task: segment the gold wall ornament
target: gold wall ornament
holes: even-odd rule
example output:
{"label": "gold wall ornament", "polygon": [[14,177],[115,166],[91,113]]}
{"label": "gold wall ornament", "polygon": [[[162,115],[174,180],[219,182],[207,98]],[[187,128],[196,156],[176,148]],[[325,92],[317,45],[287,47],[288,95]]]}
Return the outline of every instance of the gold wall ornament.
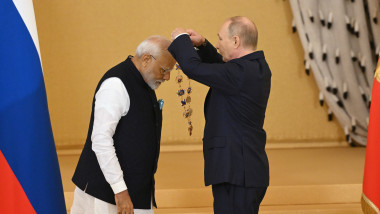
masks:
{"label": "gold wall ornament", "polygon": [[375,76],[376,80],[380,83],[380,60],[379,63],[377,64],[376,73],[375,71]]}
{"label": "gold wall ornament", "polygon": [[181,69],[179,65],[177,63],[176,66],[176,70],[178,71],[176,79],[177,84],[178,82],[179,88],[176,93],[177,95],[180,99],[181,106],[184,108],[183,116],[186,120],[187,118],[188,127],[188,131],[190,136],[192,135],[193,127],[192,123],[191,118],[193,111],[190,104],[191,102],[191,94],[192,92],[191,81],[188,77],[188,87],[185,89],[182,88],[182,83],[184,83],[184,80],[182,75],[181,74]]}
{"label": "gold wall ornament", "polygon": [[362,211],[366,214],[379,214],[380,212],[378,207],[376,207],[376,205],[366,197],[364,193],[363,192],[361,199],[361,203]]}
{"label": "gold wall ornament", "polygon": [[380,82],[380,57],[379,57],[375,72],[374,78],[379,82]]}

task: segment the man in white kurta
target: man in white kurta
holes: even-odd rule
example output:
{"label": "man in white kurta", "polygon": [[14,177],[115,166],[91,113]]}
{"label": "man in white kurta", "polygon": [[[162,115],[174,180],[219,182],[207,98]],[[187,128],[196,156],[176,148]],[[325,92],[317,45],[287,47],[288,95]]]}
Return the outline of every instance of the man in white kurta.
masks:
{"label": "man in white kurta", "polygon": [[[121,213],[150,214],[154,212],[151,204],[150,209],[133,209],[133,206],[124,177],[123,171],[116,154],[113,137],[120,119],[128,114],[131,104],[130,96],[122,80],[116,77],[111,77],[103,81],[95,95],[94,116],[91,138],[92,144],[92,150],[95,152],[97,161],[104,176],[114,192],[116,205],[111,204],[97,198],[86,193],[86,189],[82,190],[76,186],[74,194],[74,201],[71,210],[71,214],[77,214],[82,213],[89,214],[100,213],[105,214],[110,213]],[[167,51],[167,47],[170,45],[170,41],[160,36],[153,36],[142,42],[138,47],[136,51],[136,56],[130,59],[140,73],[146,83],[153,90],[157,89],[162,82],[170,79],[170,74],[175,62]],[[129,130],[121,130],[125,133]]]}

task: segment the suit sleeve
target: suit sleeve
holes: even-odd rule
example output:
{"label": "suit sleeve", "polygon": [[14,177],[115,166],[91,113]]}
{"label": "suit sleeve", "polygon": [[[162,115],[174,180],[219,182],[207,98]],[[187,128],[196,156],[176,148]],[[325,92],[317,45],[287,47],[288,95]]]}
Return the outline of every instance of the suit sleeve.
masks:
{"label": "suit sleeve", "polygon": [[179,64],[183,72],[190,78],[196,81],[227,94],[234,94],[238,92],[240,87],[243,74],[243,69],[241,65],[236,63],[231,62],[223,63],[204,63],[193,47],[192,43],[188,35],[181,35],[173,41],[168,50],[173,56]]}
{"label": "suit sleeve", "polygon": [[204,46],[202,45],[199,47],[197,52],[201,59],[203,63],[224,63],[222,59],[222,57],[217,51],[215,47],[206,39],[205,42],[206,45]]}

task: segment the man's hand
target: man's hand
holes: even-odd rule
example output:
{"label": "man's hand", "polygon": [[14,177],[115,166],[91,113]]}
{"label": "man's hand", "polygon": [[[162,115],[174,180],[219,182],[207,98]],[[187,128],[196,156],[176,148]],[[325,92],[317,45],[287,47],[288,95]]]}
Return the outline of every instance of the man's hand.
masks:
{"label": "man's hand", "polygon": [[133,209],[133,205],[129,195],[128,190],[126,190],[119,193],[115,194],[115,200],[117,208],[117,214],[132,214],[134,213]]}
{"label": "man's hand", "polygon": [[195,31],[191,29],[187,29],[186,31],[189,35],[192,42],[195,47],[199,47],[201,45],[205,42],[205,38],[201,35]]}
{"label": "man's hand", "polygon": [[187,33],[185,29],[181,28],[176,28],[176,30],[175,28],[171,34],[171,37],[173,41],[178,35],[183,33]]}

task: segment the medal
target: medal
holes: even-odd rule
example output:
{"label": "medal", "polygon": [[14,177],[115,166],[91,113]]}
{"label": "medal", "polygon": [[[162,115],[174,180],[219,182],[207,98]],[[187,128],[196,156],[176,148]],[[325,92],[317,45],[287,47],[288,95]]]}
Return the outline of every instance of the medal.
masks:
{"label": "medal", "polygon": [[[181,69],[179,65],[177,63],[176,65],[176,69],[178,72],[177,76],[176,77],[176,82],[178,83],[179,87],[179,88],[176,93],[177,95],[180,99],[181,106],[184,108],[183,116],[186,120],[187,119],[188,126],[188,130],[190,137],[192,134],[193,128],[191,120],[191,118],[193,111],[190,105],[191,101],[191,97],[190,95],[192,92],[191,81],[188,77],[188,86],[186,90],[182,88],[182,83],[184,83],[183,77],[181,74]],[[187,93],[187,97],[186,95]]]}

